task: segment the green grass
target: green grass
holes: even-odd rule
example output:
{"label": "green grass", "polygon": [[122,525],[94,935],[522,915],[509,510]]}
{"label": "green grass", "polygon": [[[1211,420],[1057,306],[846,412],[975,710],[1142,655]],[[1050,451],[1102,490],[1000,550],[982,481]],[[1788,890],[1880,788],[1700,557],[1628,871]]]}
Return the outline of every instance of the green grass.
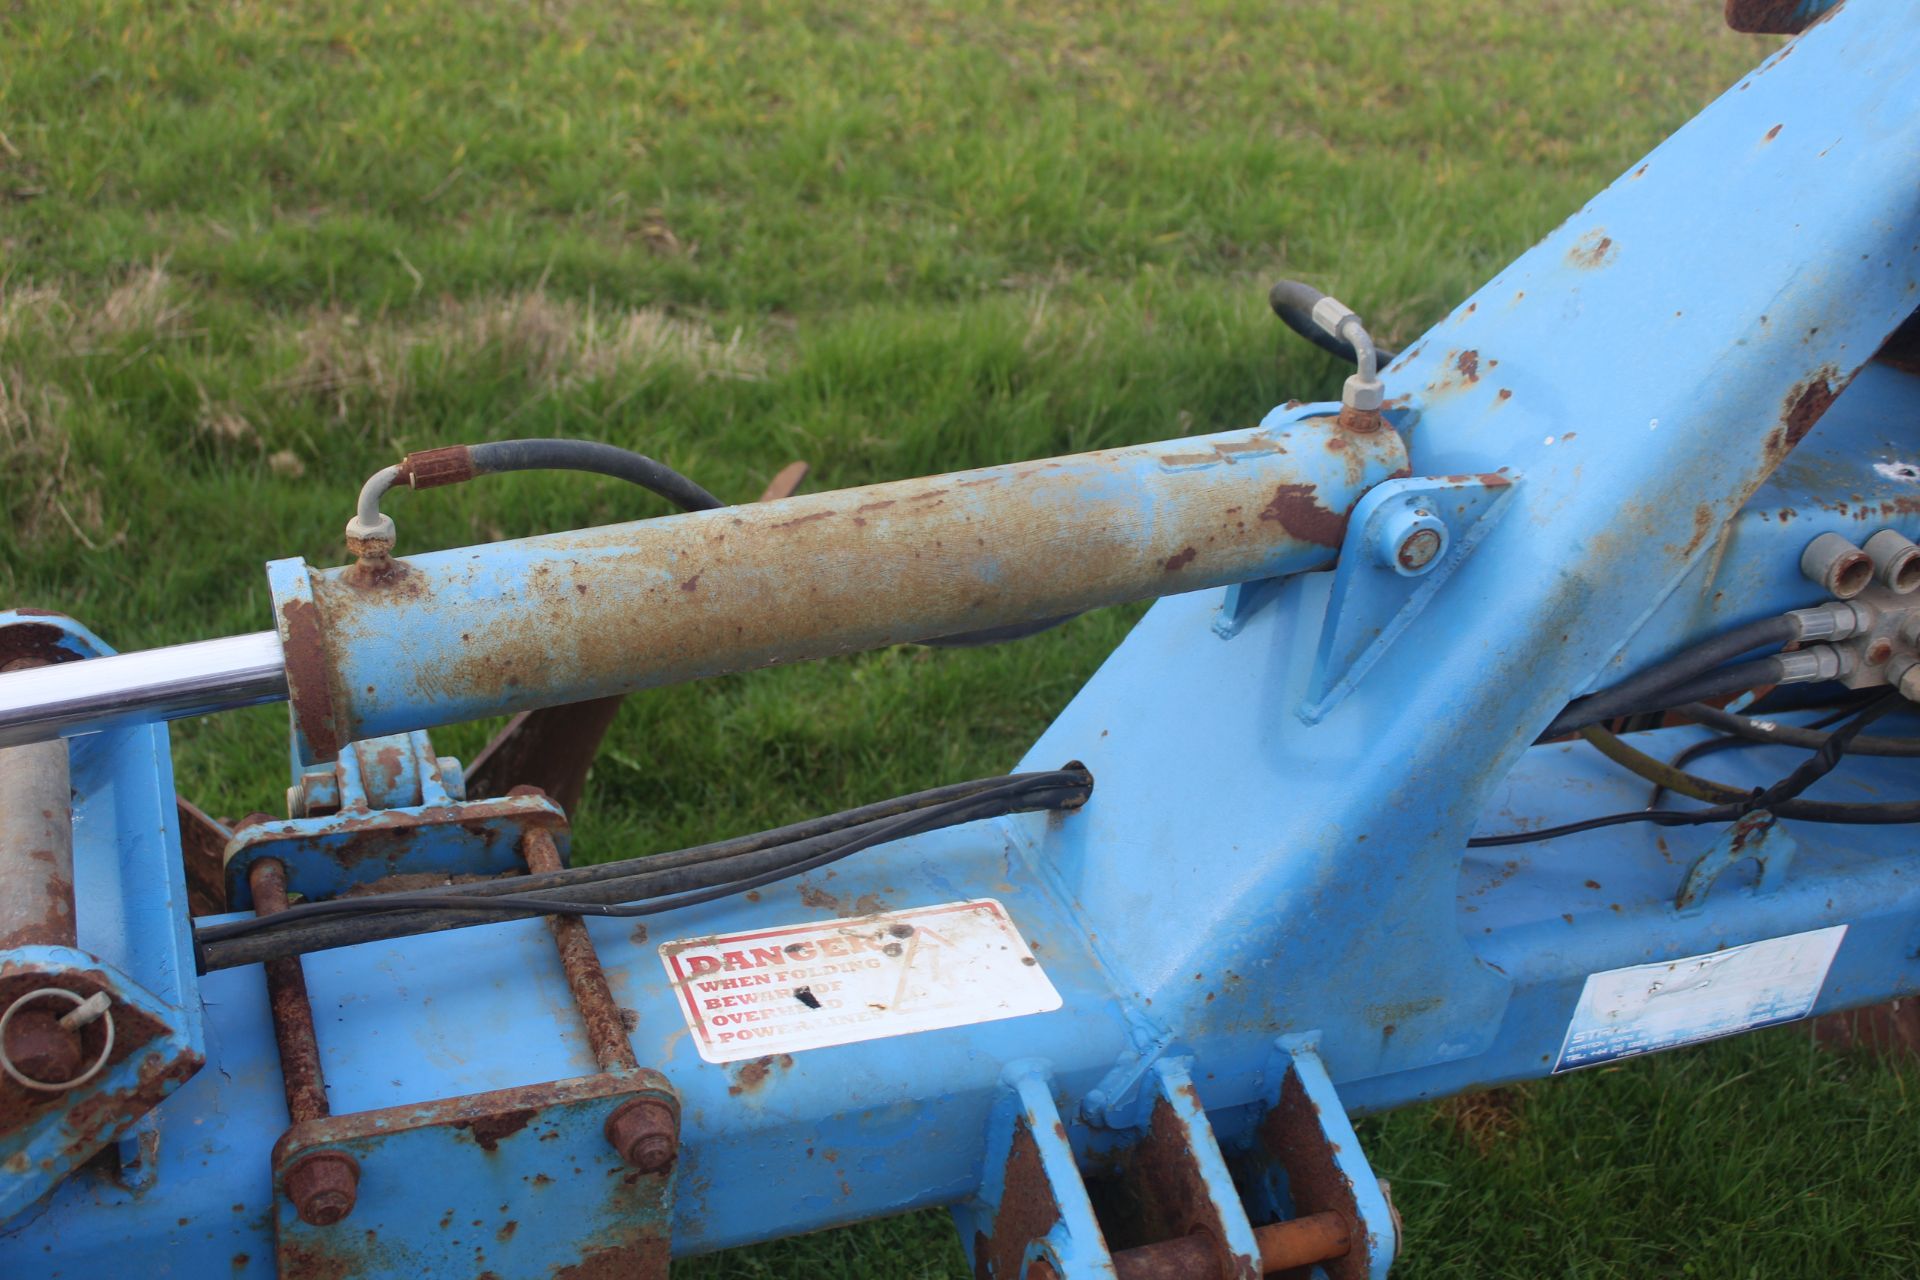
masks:
{"label": "green grass", "polygon": [[[268,621],[261,561],[291,554],[331,562],[359,479],[411,447],[508,435],[571,434],[644,447],[736,500],[798,456],[822,488],[1251,423],[1270,404],[1337,388],[1332,362],[1277,337],[1263,287],[1277,273],[1309,277],[1359,305],[1389,340],[1408,339],[1757,61],[1775,42],[1727,34],[1712,0],[1432,0],[1428,3],[1002,4],[345,2],[174,4],[31,0],[0,12],[0,600],[70,611],[125,648],[260,628]],[[1363,1133],[1408,1218],[1404,1276],[1907,1276],[1919,1271],[1920,1166],[1911,1073],[1817,1054],[1794,1029],[1459,1104],[1373,1119]],[[898,651],[647,694],[625,709],[579,815],[580,844],[607,853],[664,847],[1008,765],[1138,616],[1115,610],[999,651]],[[656,513],[660,505],[606,481],[517,477],[393,501],[405,551]],[[943,1216],[920,1215],[689,1263],[696,1277],[963,1274]],[[270,708],[178,728],[181,788],[220,813],[276,808],[283,714]],[[471,756],[485,725],[440,734],[443,749]]]}

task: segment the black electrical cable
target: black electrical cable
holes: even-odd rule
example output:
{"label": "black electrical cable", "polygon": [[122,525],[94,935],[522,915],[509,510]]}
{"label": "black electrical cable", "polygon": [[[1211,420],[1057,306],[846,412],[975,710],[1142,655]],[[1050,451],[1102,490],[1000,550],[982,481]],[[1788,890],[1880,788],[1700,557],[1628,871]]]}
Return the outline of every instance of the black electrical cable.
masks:
{"label": "black electrical cable", "polygon": [[[1689,648],[1608,687],[1570,702],[1541,735],[1545,737],[1559,736],[1589,725],[1643,710],[1664,697],[1663,707],[1671,707],[1683,701],[1695,701],[1748,686],[1716,687],[1709,693],[1693,692],[1685,698],[1667,697],[1670,691],[1707,676],[1727,662],[1760,648],[1784,645],[1799,638],[1799,624],[1788,614],[1753,621]],[[1760,678],[1752,684],[1775,682]]]}
{"label": "black electrical cable", "polygon": [[[792,865],[820,854],[843,850],[850,842],[901,831],[896,818],[725,859],[649,872],[644,865],[656,859],[630,860],[618,877],[538,889],[524,888],[534,877],[512,877],[413,895],[384,894],[317,904],[261,920],[205,927],[195,938],[203,943],[201,961],[207,968],[222,968],[290,954],[525,917],[538,912],[511,909],[529,898],[550,906],[586,902],[599,914],[602,907],[704,888]],[[1085,784],[1054,788],[1043,783],[1002,798],[997,794],[970,796],[917,812],[931,815],[920,829],[931,829],[1023,810],[1055,810],[1076,807],[1089,794]]]}
{"label": "black electrical cable", "polygon": [[[1794,726],[1771,721],[1763,723],[1750,717],[1705,705],[1695,704],[1679,707],[1680,712],[1708,727],[1757,745],[1767,744],[1816,749],[1824,745],[1830,735],[1820,731],[1818,726]],[[1848,754],[1902,758],[1920,757],[1920,739],[1866,736],[1855,738],[1848,748]]]}
{"label": "black electrical cable", "polygon": [[646,488],[686,511],[713,510],[727,505],[683,474],[645,455],[601,442],[566,439],[521,439],[475,444],[468,449],[475,475],[530,470],[570,470],[606,475]]}
{"label": "black electrical cable", "polygon": [[1846,725],[1830,734],[1817,752],[1783,779],[1740,800],[1693,810],[1645,810],[1612,814],[1547,828],[1471,838],[1468,847],[1498,847],[1535,842],[1638,821],[1661,826],[1688,826],[1730,822],[1763,808],[1779,816],[1824,823],[1872,825],[1893,825],[1920,822],[1920,801],[1877,804],[1848,804],[1799,800],[1798,796],[1836,766],[1850,744],[1870,723],[1906,701],[1897,693],[1888,693],[1857,713]]}
{"label": "black electrical cable", "polygon": [[[202,927],[194,935],[202,972],[367,941],[545,914],[627,917],[652,914],[737,893],[824,866],[868,847],[925,831],[1020,811],[1070,809],[1086,801],[1092,776],[1078,766],[923,792],[921,796],[972,790],[899,812],[900,800],[780,830],[812,830],[810,836],[768,845],[769,834],[621,863],[470,884],[433,891],[386,894],[306,904],[275,915]],[[849,816],[891,809],[882,818],[832,830],[816,829]],[[717,857],[712,850],[748,846]]]}

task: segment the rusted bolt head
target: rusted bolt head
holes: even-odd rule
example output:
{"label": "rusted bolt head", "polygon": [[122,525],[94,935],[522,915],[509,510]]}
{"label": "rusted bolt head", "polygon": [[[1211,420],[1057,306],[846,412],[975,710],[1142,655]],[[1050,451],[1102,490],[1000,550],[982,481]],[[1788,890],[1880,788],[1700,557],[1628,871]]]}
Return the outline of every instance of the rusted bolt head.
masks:
{"label": "rusted bolt head", "polygon": [[605,1134],[609,1143],[627,1163],[646,1174],[665,1173],[677,1159],[678,1136],[678,1117],[676,1109],[664,1100],[655,1098],[634,1098],[622,1104],[609,1116],[605,1126]]}
{"label": "rusted bolt head", "polygon": [[287,1193],[300,1219],[309,1225],[321,1227],[334,1225],[349,1215],[357,1202],[358,1164],[349,1156],[340,1152],[320,1152],[303,1157],[288,1170],[286,1177]]}
{"label": "rusted bolt head", "polygon": [[77,1077],[86,1065],[84,1049],[79,1033],[60,1026],[61,1009],[22,1008],[6,1028],[5,1053],[20,1072],[32,1079],[52,1084],[62,1084]]}
{"label": "rusted bolt head", "polygon": [[1369,530],[1380,563],[1404,577],[1420,576],[1435,567],[1448,546],[1448,531],[1445,523],[1416,498],[1401,504],[1388,504],[1369,520]]}
{"label": "rusted bolt head", "polygon": [[1423,528],[1416,531],[1402,542],[1396,554],[1397,560],[1401,566],[1410,570],[1417,570],[1429,564],[1440,551],[1441,537],[1435,530]]}

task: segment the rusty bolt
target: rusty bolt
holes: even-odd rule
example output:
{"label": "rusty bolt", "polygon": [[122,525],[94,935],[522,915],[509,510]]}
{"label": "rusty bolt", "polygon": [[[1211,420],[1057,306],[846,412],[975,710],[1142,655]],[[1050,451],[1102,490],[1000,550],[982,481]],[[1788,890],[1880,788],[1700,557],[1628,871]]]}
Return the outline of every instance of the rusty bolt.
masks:
{"label": "rusty bolt", "polygon": [[1441,545],[1440,535],[1432,529],[1423,528],[1417,530],[1402,542],[1396,553],[1397,562],[1404,568],[1417,571],[1430,563],[1439,552]]}
{"label": "rusty bolt", "polygon": [[663,1099],[642,1097],[628,1100],[613,1111],[606,1122],[605,1133],[608,1142],[628,1164],[647,1174],[665,1173],[677,1159],[678,1135],[677,1109]]}
{"label": "rusty bolt", "polygon": [[295,1163],[286,1173],[286,1190],[300,1219],[309,1225],[321,1227],[334,1225],[349,1215],[356,1204],[359,1169],[356,1161],[344,1153],[327,1151],[307,1155]]}
{"label": "rusty bolt", "polygon": [[1410,498],[1402,504],[1385,507],[1368,522],[1379,561],[1403,577],[1419,576],[1433,569],[1448,547],[1448,529],[1444,522],[1415,498]]}

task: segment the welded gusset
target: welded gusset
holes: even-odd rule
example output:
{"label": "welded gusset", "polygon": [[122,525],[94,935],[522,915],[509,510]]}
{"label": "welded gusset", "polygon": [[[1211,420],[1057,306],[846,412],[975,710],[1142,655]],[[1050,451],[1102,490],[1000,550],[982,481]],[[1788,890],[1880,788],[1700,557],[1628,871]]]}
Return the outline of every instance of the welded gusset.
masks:
{"label": "welded gusset", "polygon": [[1406,472],[1406,446],[1390,428],[1352,432],[1325,415],[1253,430],[1077,455],[399,559],[376,583],[346,568],[314,572],[297,560],[268,567],[303,757],[330,760],[347,741],[748,669],[1071,614],[1084,609],[1326,567],[1335,560],[1353,503],[1376,483]]}

